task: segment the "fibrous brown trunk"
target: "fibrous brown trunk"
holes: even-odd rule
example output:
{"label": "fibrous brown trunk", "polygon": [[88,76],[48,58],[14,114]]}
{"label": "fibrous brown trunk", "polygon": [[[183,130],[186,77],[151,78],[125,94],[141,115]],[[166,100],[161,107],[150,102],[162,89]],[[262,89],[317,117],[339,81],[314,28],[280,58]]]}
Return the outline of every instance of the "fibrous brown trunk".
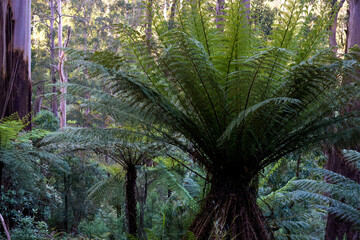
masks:
{"label": "fibrous brown trunk", "polygon": [[135,237],[137,230],[137,213],[136,208],[137,204],[136,197],[136,184],[137,174],[135,165],[128,165],[126,175],[126,216],[128,231],[128,233],[134,235]]}
{"label": "fibrous brown trunk", "polygon": [[218,180],[212,181],[211,189],[202,206],[202,210],[193,221],[190,227],[190,231],[194,233],[198,240],[217,239],[254,240],[262,240],[273,239],[272,235],[267,228],[266,222],[256,202],[256,190],[248,184],[242,184],[237,181],[230,180],[225,177],[223,177]]}
{"label": "fibrous brown trunk", "polygon": [[[0,1],[0,119],[17,112],[20,118],[27,116],[30,121],[31,106],[31,71],[30,69],[31,53],[30,49],[31,45],[30,41],[31,5],[31,0],[10,0],[6,1]],[[28,123],[27,130],[31,130],[31,124]]]}

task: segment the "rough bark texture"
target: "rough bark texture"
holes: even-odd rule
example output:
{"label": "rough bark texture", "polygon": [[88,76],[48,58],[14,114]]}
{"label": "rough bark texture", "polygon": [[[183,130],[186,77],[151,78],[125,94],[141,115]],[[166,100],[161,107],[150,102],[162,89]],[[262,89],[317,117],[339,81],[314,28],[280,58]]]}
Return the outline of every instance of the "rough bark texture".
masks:
{"label": "rough bark texture", "polygon": [[212,186],[210,191],[204,202],[202,210],[194,220],[190,227],[190,231],[194,233],[198,240],[217,239],[229,239],[252,240],[261,240],[274,239],[266,226],[266,222],[256,202],[256,190],[248,184],[242,184],[237,181],[228,180],[224,181],[227,177],[223,177],[218,179],[221,181],[212,181]]}
{"label": "rough bark texture", "polygon": [[128,233],[133,235],[136,236],[137,228],[137,217],[136,204],[137,206],[136,197],[136,182],[137,174],[136,170],[135,165],[128,165],[126,175],[126,216],[128,229]]}
{"label": "rough bark texture", "polygon": [[[360,232],[353,229],[353,225],[349,222],[345,222],[330,214],[328,216],[326,230],[325,240],[343,239],[343,237],[346,233],[347,239],[360,239]],[[340,151],[334,147],[327,150],[328,161],[326,167],[326,169],[333,171],[360,183],[360,172],[355,169],[346,163]],[[360,45],[360,0],[349,0],[349,16],[348,31],[347,48],[351,48],[356,44]],[[348,111],[359,110],[360,104],[352,109],[348,108],[345,110]],[[360,147],[358,147],[357,151],[359,151]]]}
{"label": "rough bark texture", "polygon": [[[339,219],[333,214],[329,214],[328,216],[326,230],[325,240],[343,239],[343,238],[346,233],[347,239],[352,240],[356,240],[360,239],[360,232],[353,229],[354,225],[350,222],[346,222]],[[355,169],[348,164],[344,159],[340,151],[334,147],[331,147],[326,153],[328,160],[326,167],[328,169],[335,172],[347,177],[359,183],[360,183],[360,172]],[[356,149],[359,151],[360,149]]]}
{"label": "rough bark texture", "polygon": [[[10,115],[17,112],[20,118],[28,116],[30,121],[31,105],[31,97],[30,62],[31,58],[30,53],[30,40],[31,0],[9,0],[7,1],[0,1],[0,118]],[[28,130],[32,129],[30,123],[27,128]]]}

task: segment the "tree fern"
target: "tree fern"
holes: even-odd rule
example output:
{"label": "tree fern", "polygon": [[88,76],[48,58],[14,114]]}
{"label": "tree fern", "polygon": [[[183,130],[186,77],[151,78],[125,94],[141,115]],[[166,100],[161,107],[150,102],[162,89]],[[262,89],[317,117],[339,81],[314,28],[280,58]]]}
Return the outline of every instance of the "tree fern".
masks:
{"label": "tree fern", "polygon": [[[245,45],[253,33],[246,20],[245,11],[239,4],[231,1],[226,3],[225,9],[228,13],[223,24],[224,31],[220,31],[211,20],[211,12],[204,1],[184,3],[183,12],[179,14],[180,23],[178,28],[167,32],[158,37],[149,52],[145,41],[138,32],[122,25],[118,29],[124,36],[124,49],[129,54],[127,59],[132,63],[131,67],[125,65],[116,70],[106,67],[112,64],[88,60],[102,67],[111,89],[119,103],[119,110],[131,118],[133,124],[142,126],[141,132],[148,137],[152,135],[154,140],[173,145],[195,156],[195,160],[206,168],[212,183],[210,192],[204,203],[202,211],[197,217],[190,228],[199,239],[208,239],[215,230],[212,222],[217,222],[221,229],[237,239],[271,239],[255,200],[255,188],[259,173],[263,168],[296,150],[328,141],[335,143],[348,142],[358,136],[359,129],[356,124],[359,118],[359,111],[337,115],[333,115],[345,102],[357,95],[358,87],[355,83],[351,87],[339,84],[342,76],[353,77],[357,52],[345,59],[338,59],[331,50],[322,48],[321,40],[324,36],[325,19],[307,32],[301,31],[306,27],[308,12],[303,1],[293,1],[285,3],[270,43],[257,41]],[[102,103],[102,99],[93,100],[107,109],[114,108]],[[310,40],[303,43],[300,37],[305,34]],[[124,139],[131,136],[123,134]],[[248,229],[242,232],[238,229]]]}

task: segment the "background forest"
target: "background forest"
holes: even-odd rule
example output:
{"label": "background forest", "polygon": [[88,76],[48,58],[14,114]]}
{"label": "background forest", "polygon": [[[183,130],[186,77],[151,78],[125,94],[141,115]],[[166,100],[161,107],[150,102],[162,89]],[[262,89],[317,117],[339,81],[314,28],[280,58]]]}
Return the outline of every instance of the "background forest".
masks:
{"label": "background forest", "polygon": [[[132,0],[29,0],[31,34],[30,85],[13,83],[18,77],[18,61],[7,65],[2,61],[10,55],[7,31],[12,28],[1,15],[0,24],[1,39],[0,64],[3,73],[0,82],[0,217],[2,224],[0,239],[26,240],[61,239],[151,239],[155,240],[176,239],[360,239],[360,155],[358,151],[360,132],[359,94],[360,24],[360,4],[359,0]],[[0,3],[2,13],[11,10],[11,4]],[[18,21],[16,12],[8,16]],[[20,2],[12,0],[13,7]]]}

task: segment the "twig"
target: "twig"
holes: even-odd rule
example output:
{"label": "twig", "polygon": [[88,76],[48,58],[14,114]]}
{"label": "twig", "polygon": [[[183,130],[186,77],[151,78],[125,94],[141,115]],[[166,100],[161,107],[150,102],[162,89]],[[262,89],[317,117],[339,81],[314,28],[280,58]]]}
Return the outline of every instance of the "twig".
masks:
{"label": "twig", "polygon": [[4,229],[7,237],[7,240],[11,240],[11,238],[5,222],[3,217],[0,213],[0,218]]}

